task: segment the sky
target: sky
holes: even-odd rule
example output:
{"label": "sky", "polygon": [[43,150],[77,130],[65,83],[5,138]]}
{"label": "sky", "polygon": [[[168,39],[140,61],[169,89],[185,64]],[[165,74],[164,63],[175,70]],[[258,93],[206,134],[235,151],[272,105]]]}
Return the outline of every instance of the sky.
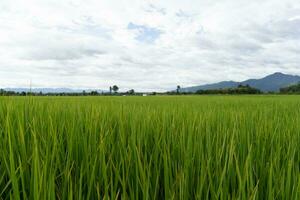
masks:
{"label": "sky", "polygon": [[18,0],[0,0],[0,87],[29,87],[31,82],[32,87],[43,87],[94,88],[107,90],[111,85],[118,85],[122,92],[132,88],[138,91],[164,91],[175,89],[177,85],[186,87],[227,80],[241,81],[250,78],[259,78],[277,71],[300,76],[300,0],[159,0]]}

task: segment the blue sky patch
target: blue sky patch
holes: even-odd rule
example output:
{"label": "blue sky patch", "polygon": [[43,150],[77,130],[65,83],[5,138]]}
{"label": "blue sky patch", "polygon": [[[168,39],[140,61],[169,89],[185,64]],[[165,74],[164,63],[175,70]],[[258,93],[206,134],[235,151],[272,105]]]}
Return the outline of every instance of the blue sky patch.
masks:
{"label": "blue sky patch", "polygon": [[156,42],[154,41],[159,38],[162,33],[162,31],[158,29],[142,25],[138,25],[131,22],[130,21],[127,28],[130,30],[135,30],[139,32],[135,38],[135,39],[141,42],[150,43]]}

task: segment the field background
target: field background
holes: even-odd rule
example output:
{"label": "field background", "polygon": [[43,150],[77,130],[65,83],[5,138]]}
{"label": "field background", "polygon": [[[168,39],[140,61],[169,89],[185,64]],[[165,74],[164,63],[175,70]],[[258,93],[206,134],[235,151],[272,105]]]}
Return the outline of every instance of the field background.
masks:
{"label": "field background", "polygon": [[300,96],[262,96],[166,96],[132,97],[0,97],[0,199],[147,199],[300,199]]}

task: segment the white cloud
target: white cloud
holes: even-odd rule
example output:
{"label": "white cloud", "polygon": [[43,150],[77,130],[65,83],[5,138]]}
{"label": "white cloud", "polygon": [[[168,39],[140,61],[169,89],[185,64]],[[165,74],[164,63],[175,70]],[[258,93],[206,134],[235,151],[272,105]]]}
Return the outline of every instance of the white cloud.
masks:
{"label": "white cloud", "polygon": [[[121,0],[69,0],[65,1],[55,0],[1,0],[0,5],[0,69],[1,87],[26,87],[31,79],[35,87],[66,87],[81,88],[85,87],[105,89],[114,84],[118,84],[121,89],[151,90],[167,90],[172,89],[177,85],[188,86],[230,79],[237,80],[260,77],[276,71],[295,74],[300,74],[300,33],[299,25],[300,1],[294,0],[238,1],[234,0],[204,1],[188,0],[184,1],[176,0],[149,0],[145,1],[133,0],[129,1]],[[139,31],[133,30],[135,26]]]}

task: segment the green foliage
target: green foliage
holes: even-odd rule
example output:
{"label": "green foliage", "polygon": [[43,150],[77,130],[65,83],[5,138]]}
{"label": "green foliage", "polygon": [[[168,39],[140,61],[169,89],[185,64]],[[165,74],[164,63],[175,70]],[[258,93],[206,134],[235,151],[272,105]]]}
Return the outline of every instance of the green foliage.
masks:
{"label": "green foliage", "polygon": [[300,94],[300,83],[293,85],[283,88],[280,89],[280,93],[289,94]]}
{"label": "green foliage", "polygon": [[180,85],[177,85],[176,93],[179,94],[180,93],[180,89],[181,89]]}
{"label": "green foliage", "polygon": [[298,96],[197,96],[103,97],[0,97],[0,199],[156,199],[300,199],[300,104]]}
{"label": "green foliage", "polygon": [[242,85],[240,85],[236,88],[226,88],[222,89],[206,90],[200,90],[195,93],[199,94],[260,94],[262,93],[259,89],[253,88],[248,85],[244,86]]}
{"label": "green foliage", "polygon": [[126,92],[126,93],[130,95],[134,95],[135,93],[134,89],[130,89],[130,90]]}
{"label": "green foliage", "polygon": [[117,93],[119,89],[120,88],[116,85],[115,84],[112,88],[112,90],[115,92],[113,93]]}

